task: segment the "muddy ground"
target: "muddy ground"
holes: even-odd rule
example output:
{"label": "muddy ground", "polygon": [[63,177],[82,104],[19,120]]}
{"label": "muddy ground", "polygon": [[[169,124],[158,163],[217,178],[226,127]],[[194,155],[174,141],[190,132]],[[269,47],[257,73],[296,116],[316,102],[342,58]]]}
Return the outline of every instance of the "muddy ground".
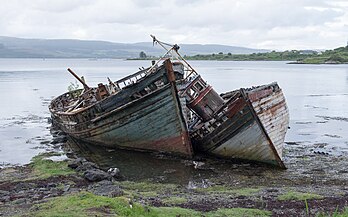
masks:
{"label": "muddy ground", "polygon": [[[173,182],[166,180],[166,174],[176,173],[175,169],[163,171],[162,178],[155,175],[138,180],[127,181],[127,176],[123,175],[115,179],[92,181],[86,180],[81,172],[75,172],[65,175],[56,175],[45,177],[36,177],[34,165],[8,167],[0,169],[0,216],[24,215],[35,210],[36,204],[44,203],[55,197],[73,194],[77,192],[88,191],[96,194],[110,197],[125,196],[131,200],[145,205],[161,207],[166,206],[187,208],[199,211],[206,212],[223,208],[249,208],[272,211],[272,216],[314,216],[320,214],[332,215],[333,213],[342,212],[344,208],[348,206],[348,160],[346,155],[335,155],[317,151],[323,144],[315,144],[305,147],[300,143],[291,142],[286,144],[285,159],[288,170],[281,170],[251,163],[245,163],[228,162],[212,159],[201,159],[194,161],[179,159],[173,160],[181,163],[188,169],[199,175],[193,177],[187,182]],[[82,157],[69,153],[70,158]],[[153,158],[167,158],[164,156],[153,156]],[[109,195],[110,189],[117,193]],[[172,157],[167,157],[168,159],[172,161]]]}

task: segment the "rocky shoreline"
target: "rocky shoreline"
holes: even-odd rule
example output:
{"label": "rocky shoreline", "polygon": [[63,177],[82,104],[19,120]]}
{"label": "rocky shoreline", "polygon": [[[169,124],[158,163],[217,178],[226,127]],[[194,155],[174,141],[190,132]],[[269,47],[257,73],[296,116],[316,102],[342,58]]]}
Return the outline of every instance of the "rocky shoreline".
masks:
{"label": "rocky shoreline", "polygon": [[[168,181],[167,177],[181,168],[166,168],[158,178],[154,173],[151,179],[132,180],[119,168],[103,168],[73,151],[67,144],[68,139],[64,133],[51,129],[53,140],[48,142],[58,148],[34,157],[30,163],[26,165],[0,168],[0,216],[140,216],[275,216],[348,216],[348,173],[347,168],[348,160],[346,154],[336,154],[328,149],[326,144],[303,144],[299,142],[287,142],[285,162],[289,168],[285,171],[247,163],[226,162],[206,159],[202,158],[195,161],[168,158],[168,160],[178,162],[183,161],[184,166],[198,172],[198,179],[193,179],[184,184]],[[104,157],[114,156],[114,151],[110,155],[102,153]],[[167,156],[158,155],[161,160]],[[202,174],[208,173],[212,175],[207,177]]]}
{"label": "rocky shoreline", "polygon": [[240,216],[283,216],[330,215],[341,212],[341,216],[347,216],[347,211],[344,210],[348,203],[348,189],[346,183],[320,183],[313,180],[298,182],[295,186],[285,182],[265,185],[261,180],[259,184],[252,182],[238,183],[234,186],[229,183],[208,183],[204,185],[195,184],[185,186],[167,183],[134,182],[128,181],[116,167],[106,171],[102,170],[94,163],[80,157],[72,156],[62,161],[54,161],[49,158],[60,155],[56,153],[45,153],[36,158],[29,165],[4,168],[0,169],[0,216],[48,216],[62,214],[71,212],[58,206],[62,200],[70,200],[78,198],[81,203],[88,198],[97,197],[98,201],[106,200],[105,205],[95,201],[85,209],[81,209],[72,203],[67,207],[75,212],[78,211],[77,215],[88,216],[92,213],[98,216],[108,216],[122,213],[119,209],[112,206],[113,202],[127,201],[127,205],[123,209],[128,209],[126,216],[136,216],[140,213],[133,213],[135,206],[148,216],[162,216],[158,213],[165,213],[169,216],[227,216],[231,215]]}

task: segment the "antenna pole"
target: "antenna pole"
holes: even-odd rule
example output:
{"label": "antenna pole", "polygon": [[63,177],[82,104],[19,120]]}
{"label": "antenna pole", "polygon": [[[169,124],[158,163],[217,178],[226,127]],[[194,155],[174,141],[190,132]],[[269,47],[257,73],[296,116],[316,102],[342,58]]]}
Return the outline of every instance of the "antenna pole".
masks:
{"label": "antenna pole", "polygon": [[[187,65],[183,65],[187,68],[192,71],[185,77],[189,77],[192,73],[198,74],[194,68],[182,57],[178,51],[179,47],[179,46],[175,44],[176,45],[170,45],[172,44],[162,42],[157,39],[154,35],[150,35],[153,39],[153,43],[158,43],[161,47],[167,51],[165,55],[166,55],[172,50],[174,50],[176,54],[181,58],[179,59],[176,55],[175,57],[178,61],[182,61]],[[163,45],[166,45],[172,47],[169,49]],[[157,64],[162,58],[156,63]]]}

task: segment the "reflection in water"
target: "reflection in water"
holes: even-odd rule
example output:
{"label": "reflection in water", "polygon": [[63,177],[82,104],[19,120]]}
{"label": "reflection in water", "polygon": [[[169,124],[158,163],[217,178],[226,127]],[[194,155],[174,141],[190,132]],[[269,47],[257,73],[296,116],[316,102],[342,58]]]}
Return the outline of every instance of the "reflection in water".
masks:
{"label": "reflection in water", "polygon": [[80,157],[84,157],[88,160],[98,164],[102,168],[106,170],[111,167],[115,167],[119,168],[123,176],[127,179],[140,181],[142,180],[168,182],[186,185],[189,180],[198,180],[211,177],[209,176],[213,174],[209,169],[203,170],[199,170],[195,169],[192,161],[161,155],[156,155],[151,153],[147,153],[117,149],[112,149],[80,142],[69,138],[68,143],[69,147]]}
{"label": "reflection in water", "polygon": [[173,183],[187,186],[188,188],[201,187],[208,187],[210,183],[223,182],[230,183],[239,182],[243,179],[256,178],[258,181],[265,171],[275,175],[284,171],[266,165],[240,162],[236,162],[199,157],[199,161],[183,159],[165,155],[117,149],[112,149],[80,142],[70,138],[67,143],[69,148],[79,157],[83,157],[92,162],[98,164],[101,168],[106,170],[113,167],[119,168],[125,179],[132,181],[145,181],[156,182]]}

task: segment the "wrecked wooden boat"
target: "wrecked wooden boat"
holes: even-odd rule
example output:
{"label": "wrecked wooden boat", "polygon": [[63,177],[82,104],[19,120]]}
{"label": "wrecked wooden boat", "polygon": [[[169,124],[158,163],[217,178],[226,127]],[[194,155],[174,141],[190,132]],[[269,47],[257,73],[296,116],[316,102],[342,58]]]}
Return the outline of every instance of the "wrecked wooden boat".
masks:
{"label": "wrecked wooden boat", "polygon": [[165,64],[158,67],[154,66],[151,70],[147,69],[142,70],[115,82],[110,82],[110,85],[99,84],[98,87],[91,88],[84,84],[85,89],[76,91],[72,93],[68,92],[56,98],[51,102],[50,109],[52,115],[52,119],[57,126],[72,137],[91,143],[112,147],[118,147],[139,150],[158,151],[172,153],[189,157],[193,157],[193,153],[188,131],[183,115],[180,101],[175,83],[175,79],[181,80],[183,76],[183,66],[179,64],[171,64],[169,60]]}
{"label": "wrecked wooden boat", "polygon": [[[200,77],[194,80],[190,86],[197,86],[197,82],[202,90],[192,100],[188,105],[195,113],[198,117],[194,118],[194,123],[190,125],[189,129],[191,138],[195,151],[201,151],[219,157],[244,159],[273,164],[285,168],[282,158],[283,147],[285,135],[289,124],[289,116],[287,107],[284,96],[277,83],[250,88],[247,89],[243,88],[223,94],[219,98],[214,94],[215,102],[214,107],[210,105],[212,97],[204,93],[210,88],[205,85]],[[198,89],[193,90],[198,92]]]}
{"label": "wrecked wooden boat", "polygon": [[[250,88],[244,88],[219,95],[211,86],[206,83],[203,79],[178,52],[179,46],[175,45],[166,48],[165,44],[153,37],[155,43],[158,43],[168,51],[164,56],[150,67],[139,71],[126,77],[114,82],[109,79],[109,84],[100,84],[96,87],[91,88],[77,75],[72,70],[68,69],[83,85],[85,89],[68,92],[52,100],[49,108],[52,115],[53,123],[73,138],[90,143],[110,147],[146,151],[163,152],[192,158],[198,152],[229,159],[240,159],[263,162],[285,168],[282,158],[282,154],[285,135],[289,124],[289,113],[282,90],[276,83]],[[176,62],[172,62],[168,56],[171,52],[175,54]]]}

